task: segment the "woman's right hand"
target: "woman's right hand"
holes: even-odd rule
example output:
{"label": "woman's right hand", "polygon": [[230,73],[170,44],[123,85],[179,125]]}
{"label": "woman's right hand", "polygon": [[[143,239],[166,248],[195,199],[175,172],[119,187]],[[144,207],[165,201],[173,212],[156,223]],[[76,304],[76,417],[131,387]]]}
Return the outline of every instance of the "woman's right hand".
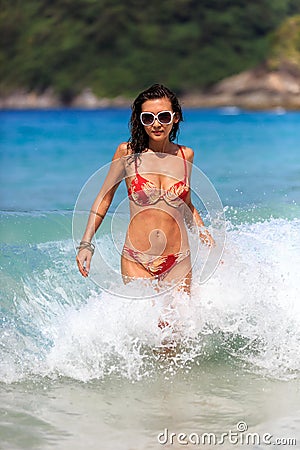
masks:
{"label": "woman's right hand", "polygon": [[87,277],[89,273],[90,269],[90,265],[92,257],[92,252],[86,249],[79,249],[76,259],[77,265],[80,272],[84,277]]}

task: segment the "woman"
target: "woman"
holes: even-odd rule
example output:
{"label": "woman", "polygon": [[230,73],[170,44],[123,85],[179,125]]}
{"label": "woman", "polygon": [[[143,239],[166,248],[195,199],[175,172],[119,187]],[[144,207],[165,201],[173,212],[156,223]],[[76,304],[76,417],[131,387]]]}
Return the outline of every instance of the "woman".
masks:
{"label": "woman", "polygon": [[84,277],[88,276],[94,246],[91,242],[94,235],[103,220],[112,201],[115,192],[120,182],[125,178],[130,202],[130,220],[121,257],[121,269],[124,282],[139,278],[146,278],[169,282],[179,282],[182,289],[189,293],[191,284],[192,270],[188,237],[185,223],[191,224],[194,222],[200,228],[199,235],[202,241],[209,245],[213,245],[213,239],[207,230],[203,229],[203,221],[191,201],[190,180],[193,157],[193,149],[173,143],[179,130],[179,124],[183,119],[181,107],[174,93],[163,85],[155,84],[140,94],[133,103],[131,119],[131,136],[129,141],[118,146],[112,161],[108,175],[91,209],[87,225],[76,258],[79,270]]}

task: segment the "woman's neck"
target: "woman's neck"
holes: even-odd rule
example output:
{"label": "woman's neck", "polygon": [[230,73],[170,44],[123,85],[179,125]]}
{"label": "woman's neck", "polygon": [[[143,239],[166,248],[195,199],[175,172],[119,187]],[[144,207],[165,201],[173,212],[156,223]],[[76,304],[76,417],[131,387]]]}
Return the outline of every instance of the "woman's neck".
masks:
{"label": "woman's neck", "polygon": [[159,142],[151,140],[149,140],[149,149],[157,153],[168,153],[172,152],[173,145],[167,138],[166,140]]}

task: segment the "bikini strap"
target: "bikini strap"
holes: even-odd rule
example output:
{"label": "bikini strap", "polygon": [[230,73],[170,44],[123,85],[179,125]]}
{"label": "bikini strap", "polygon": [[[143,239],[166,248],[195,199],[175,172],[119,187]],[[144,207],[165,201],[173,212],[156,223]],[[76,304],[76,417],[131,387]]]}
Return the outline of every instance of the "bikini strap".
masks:
{"label": "bikini strap", "polygon": [[184,181],[186,185],[187,179],[187,166],[186,159],[184,153],[182,149],[182,146],[179,146],[180,152],[181,150],[182,157],[184,161]]}

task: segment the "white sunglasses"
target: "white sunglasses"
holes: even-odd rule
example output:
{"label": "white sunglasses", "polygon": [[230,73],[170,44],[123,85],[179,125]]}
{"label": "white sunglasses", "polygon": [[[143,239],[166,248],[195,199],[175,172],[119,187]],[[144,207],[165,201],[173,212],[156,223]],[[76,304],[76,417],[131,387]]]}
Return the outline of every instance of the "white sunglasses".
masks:
{"label": "white sunglasses", "polygon": [[163,125],[169,125],[172,121],[175,114],[175,112],[167,111],[161,111],[156,115],[151,112],[143,112],[140,114],[140,118],[141,122],[144,126],[151,126],[155,122],[156,118],[160,124]]}

